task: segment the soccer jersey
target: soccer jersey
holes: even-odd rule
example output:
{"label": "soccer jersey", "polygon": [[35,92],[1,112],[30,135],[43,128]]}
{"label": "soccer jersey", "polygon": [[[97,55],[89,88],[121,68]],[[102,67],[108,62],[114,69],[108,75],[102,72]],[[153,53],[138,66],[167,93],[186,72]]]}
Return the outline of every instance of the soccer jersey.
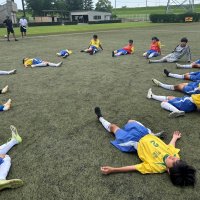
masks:
{"label": "soccer jersey", "polygon": [[143,162],[140,164],[135,165],[137,171],[138,171],[143,174],[150,173],[162,173],[166,171],[167,169],[166,165],[165,164],[165,159],[169,156],[174,156],[179,158],[178,152],[180,151],[180,150],[171,145],[168,145],[164,143],[164,142],[154,135],[148,134],[141,139],[138,144],[138,155],[139,157]]}
{"label": "soccer jersey", "polygon": [[194,103],[197,107],[199,110],[200,108],[200,94],[195,94],[191,95],[191,96]]}
{"label": "soccer jersey", "polygon": [[42,63],[43,61],[39,58],[30,58],[32,59],[27,59],[24,63],[25,66],[29,66]]}
{"label": "soccer jersey", "polygon": [[134,51],[134,46],[132,45],[128,45],[124,47],[123,46],[123,50],[125,50],[129,53],[127,54],[132,54]]}
{"label": "soccer jersey", "polygon": [[157,42],[152,42],[150,48],[150,50],[155,50],[153,51],[160,52],[161,50],[161,45],[160,41],[155,41]]}
{"label": "soccer jersey", "polygon": [[99,48],[101,44],[100,40],[98,39],[94,40],[93,38],[90,42],[90,46],[96,46],[94,47]]}

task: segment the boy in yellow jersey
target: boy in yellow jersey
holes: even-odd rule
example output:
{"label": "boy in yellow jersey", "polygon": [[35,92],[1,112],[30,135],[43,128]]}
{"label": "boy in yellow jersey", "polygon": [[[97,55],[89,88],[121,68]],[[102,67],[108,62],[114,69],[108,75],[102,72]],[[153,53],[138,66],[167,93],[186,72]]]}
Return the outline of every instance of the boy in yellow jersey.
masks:
{"label": "boy in yellow jersey", "polygon": [[180,97],[168,96],[163,96],[155,95],[150,88],[148,91],[147,98],[156,100],[162,102],[161,105],[162,108],[171,112],[169,115],[169,117],[177,117],[185,115],[185,113],[190,112],[192,112],[200,109],[200,94],[192,94],[191,97],[187,96]]}
{"label": "boy in yellow jersey", "polygon": [[34,68],[35,67],[49,67],[47,66],[54,67],[58,67],[62,65],[62,62],[57,63],[53,63],[41,60],[40,58],[24,58],[23,60],[23,64],[26,68],[30,67]]}
{"label": "boy in yellow jersey", "polygon": [[100,47],[102,51],[103,49],[103,48],[101,44],[100,40],[99,40],[97,35],[93,35],[93,39],[91,40],[88,48],[84,50],[81,50],[81,52],[85,52],[90,54],[91,55],[92,55],[98,52]]}
{"label": "boy in yellow jersey", "polygon": [[137,171],[143,174],[154,173],[159,173],[168,172],[171,180],[174,185],[184,186],[195,185],[195,174],[196,170],[185,162],[181,160],[178,154],[180,150],[175,147],[176,141],[181,138],[181,134],[179,131],[175,131],[172,138],[171,142],[167,145],[154,134],[150,130],[140,123],[134,120],[129,120],[122,130],[116,125],[109,122],[104,119],[102,115],[99,107],[95,107],[95,113],[99,120],[107,131],[113,133],[116,139],[113,141],[111,143],[122,152],[137,152],[139,157],[142,161],[142,163],[134,165],[122,167],[115,167],[105,166],[101,167],[101,172],[104,174],[109,174],[119,172],[124,172]]}

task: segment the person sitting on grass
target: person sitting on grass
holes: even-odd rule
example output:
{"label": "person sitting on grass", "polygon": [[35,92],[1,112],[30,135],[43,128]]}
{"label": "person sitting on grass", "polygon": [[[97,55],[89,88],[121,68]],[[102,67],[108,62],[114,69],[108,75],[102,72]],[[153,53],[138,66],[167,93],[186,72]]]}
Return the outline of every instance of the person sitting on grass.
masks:
{"label": "person sitting on grass", "polygon": [[58,53],[56,53],[56,55],[61,57],[65,58],[72,54],[72,51],[67,49],[63,50],[62,50]]}
{"label": "person sitting on grass", "polygon": [[84,50],[81,50],[81,52],[85,52],[90,54],[91,55],[92,55],[98,52],[100,49],[103,50],[103,48],[101,44],[100,40],[99,40],[97,35],[93,35],[93,39],[91,40],[88,48]]}
{"label": "person sitting on grass", "polygon": [[10,127],[12,132],[12,136],[10,140],[6,143],[0,146],[0,190],[6,189],[8,188],[12,189],[13,188],[17,188],[23,186],[23,181],[20,179],[16,179],[6,180],[6,178],[10,169],[11,165],[11,159],[9,155],[7,155],[7,152],[14,146],[22,142],[22,138],[19,135],[16,128],[12,125]]}
{"label": "person sitting on grass", "polygon": [[149,50],[142,55],[148,59],[153,58],[151,57],[156,57],[160,55],[161,55],[161,44],[158,38],[156,37],[152,37],[152,41],[150,46],[150,50]]}
{"label": "person sitting on grass", "polygon": [[167,77],[172,77],[178,79],[188,80],[195,81],[200,81],[200,71],[198,72],[191,72],[183,74],[175,74],[170,72],[166,69],[164,69],[164,72]]}
{"label": "person sitting on grass", "polygon": [[175,91],[179,91],[189,95],[196,94],[200,94],[200,81],[194,82],[184,83],[180,83],[176,85],[171,85],[165,84],[155,79],[152,79],[153,83],[160,87],[164,88],[165,89]]}
{"label": "person sitting on grass", "polygon": [[135,53],[134,52],[133,40],[129,40],[129,41],[128,45],[122,48],[123,49],[117,49],[119,50],[112,51],[112,57],[115,57],[123,55],[131,54]]}
{"label": "person sitting on grass", "polygon": [[179,68],[187,69],[190,68],[200,68],[200,59],[196,61],[191,63],[192,64],[188,64],[182,65],[178,63],[176,63],[176,67]]}
{"label": "person sitting on grass", "polygon": [[190,47],[186,44],[188,43],[188,39],[184,37],[183,39],[182,37],[180,44],[175,48],[173,52],[162,58],[158,60],[149,60],[149,63],[160,63],[167,62],[171,63],[176,62],[182,58],[183,56],[187,56],[188,63],[189,62],[191,62],[191,58]]}
{"label": "person sitting on grass", "polygon": [[11,107],[11,99],[9,99],[5,104],[1,105],[0,106],[0,111],[8,111]]}
{"label": "person sitting on grass", "polygon": [[0,75],[7,75],[16,74],[16,71],[18,70],[14,69],[13,70],[5,71],[1,71],[0,69]]}
{"label": "person sitting on grass", "polygon": [[35,67],[49,67],[47,66],[54,67],[58,67],[62,65],[62,62],[56,63],[58,64],[54,63],[53,63],[41,60],[40,58],[24,58],[23,60],[23,64],[26,68],[30,67],[34,68]]}
{"label": "person sitting on grass", "polygon": [[196,180],[195,176],[196,170],[185,162],[181,160],[178,154],[180,150],[175,147],[177,139],[181,138],[181,134],[179,131],[175,131],[172,138],[171,142],[167,145],[163,141],[153,134],[150,130],[140,123],[134,120],[129,120],[122,130],[116,125],[109,122],[102,116],[100,108],[96,106],[95,113],[98,119],[106,130],[111,133],[115,136],[115,140],[110,143],[123,152],[137,152],[138,156],[143,161],[139,164],[122,167],[117,167],[105,166],[101,167],[101,172],[106,175],[108,174],[120,172],[126,172],[137,171],[143,174],[157,173],[161,173],[168,172],[171,180],[174,185],[183,186],[194,186]]}
{"label": "person sitting on grass", "polygon": [[185,114],[186,113],[196,111],[200,109],[200,94],[194,94],[190,96],[192,97],[186,96],[181,97],[167,96],[160,96],[153,94],[151,87],[148,91],[147,98],[149,99],[153,99],[162,102],[161,105],[162,108],[171,112],[169,115],[169,117],[173,118],[174,117],[184,116]]}

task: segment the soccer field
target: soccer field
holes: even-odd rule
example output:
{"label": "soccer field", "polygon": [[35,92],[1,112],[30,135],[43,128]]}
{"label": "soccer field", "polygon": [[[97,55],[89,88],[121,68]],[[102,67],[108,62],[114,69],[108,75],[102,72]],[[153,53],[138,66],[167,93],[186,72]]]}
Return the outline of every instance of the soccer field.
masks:
{"label": "soccer field", "polygon": [[[164,46],[162,52],[165,56],[176,47],[181,37],[188,37],[192,53],[192,60],[199,59],[199,43],[200,23],[191,24],[169,24],[159,27],[149,27],[130,29],[108,31],[97,33],[102,42],[104,51],[92,56],[79,51],[88,46],[92,33],[72,34],[21,39],[17,42],[0,41],[1,45],[1,70],[17,69],[17,75],[1,76],[1,87],[8,84],[10,88],[9,92],[0,96],[2,103],[10,97],[13,101],[13,106],[10,111],[1,113],[1,143],[5,143],[10,136],[9,125],[13,124],[18,128],[18,132],[23,138],[23,142],[12,149],[9,153],[12,159],[12,166],[8,178],[21,178],[26,184],[17,190],[4,190],[0,195],[2,200],[61,200],[159,200],[181,199],[194,200],[200,199],[199,188],[199,180],[195,188],[179,188],[172,185],[167,174],[147,175],[142,175],[138,173],[126,173],[114,174],[106,176],[101,174],[100,169],[101,165],[122,166],[136,164],[140,162],[137,155],[121,153],[109,143],[114,139],[112,135],[107,133],[97,120],[94,111],[94,106],[100,106],[106,119],[122,127],[130,119],[136,119],[155,132],[166,130],[164,141],[169,142],[173,131],[178,130],[182,132],[182,138],[177,142],[177,147],[181,149],[181,158],[185,160],[199,170],[200,159],[199,136],[199,113],[191,113],[176,119],[169,119],[168,112],[160,108],[160,103],[146,98],[147,91],[151,87],[156,94],[167,95],[184,96],[180,92],[168,91],[153,85],[151,79],[155,78],[167,83],[174,84],[182,82],[181,80],[169,78],[163,75],[164,67],[172,72],[183,73],[196,70],[184,70],[176,69],[174,64],[148,64],[146,59],[142,58],[142,53],[149,48],[152,36],[158,36]],[[53,62],[63,61],[63,65],[58,68],[45,68],[25,69],[22,65],[23,57],[38,57]],[[126,45],[129,39],[133,39],[136,51],[134,55],[129,55],[116,58],[111,58],[111,51]],[[55,53],[64,48],[73,49],[73,54],[65,59],[57,58]],[[197,179],[200,179],[199,172],[197,170]]]}

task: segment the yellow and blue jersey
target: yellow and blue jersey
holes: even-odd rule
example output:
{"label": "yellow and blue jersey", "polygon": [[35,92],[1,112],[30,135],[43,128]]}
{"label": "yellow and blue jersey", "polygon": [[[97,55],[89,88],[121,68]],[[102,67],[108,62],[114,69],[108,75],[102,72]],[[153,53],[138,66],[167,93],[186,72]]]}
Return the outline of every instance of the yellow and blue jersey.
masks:
{"label": "yellow and blue jersey", "polygon": [[92,46],[96,46],[94,47],[99,48],[101,45],[101,43],[99,39],[94,40],[93,38],[92,40],[91,40],[89,45]]}

